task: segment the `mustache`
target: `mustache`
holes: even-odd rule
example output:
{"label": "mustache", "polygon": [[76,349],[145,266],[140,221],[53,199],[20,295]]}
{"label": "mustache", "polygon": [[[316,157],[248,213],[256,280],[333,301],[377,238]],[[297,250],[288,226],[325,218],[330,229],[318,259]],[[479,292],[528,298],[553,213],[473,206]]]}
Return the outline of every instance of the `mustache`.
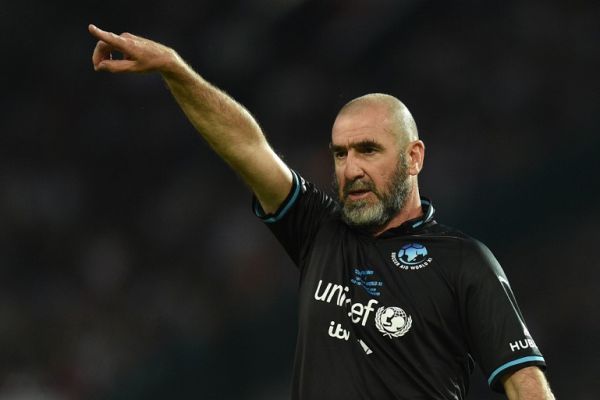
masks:
{"label": "mustache", "polygon": [[343,188],[343,197],[345,198],[349,195],[351,191],[371,191],[376,194],[375,185],[369,181],[365,181],[358,179],[350,182],[346,182]]}

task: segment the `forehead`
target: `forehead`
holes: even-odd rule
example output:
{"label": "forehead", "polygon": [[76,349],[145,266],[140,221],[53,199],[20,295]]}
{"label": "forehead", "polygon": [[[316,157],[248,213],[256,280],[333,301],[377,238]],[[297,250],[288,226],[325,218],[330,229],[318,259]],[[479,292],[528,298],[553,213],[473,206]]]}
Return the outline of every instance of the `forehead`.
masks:
{"label": "forehead", "polygon": [[332,130],[332,136],[331,140],[333,145],[345,146],[354,142],[366,140],[372,140],[383,144],[396,142],[396,136],[393,131],[391,121],[388,112],[380,107],[365,107],[338,115],[334,123]]}

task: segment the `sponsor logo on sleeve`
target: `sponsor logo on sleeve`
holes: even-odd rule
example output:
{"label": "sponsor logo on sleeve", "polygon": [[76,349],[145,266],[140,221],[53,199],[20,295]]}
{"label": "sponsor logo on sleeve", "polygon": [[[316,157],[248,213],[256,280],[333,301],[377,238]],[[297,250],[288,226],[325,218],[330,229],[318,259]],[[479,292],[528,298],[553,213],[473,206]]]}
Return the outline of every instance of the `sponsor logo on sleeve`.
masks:
{"label": "sponsor logo on sleeve", "polygon": [[509,343],[509,345],[511,352],[528,349],[537,349],[537,346],[532,338],[530,333],[528,329],[520,312],[513,294],[512,290],[508,281],[505,277],[498,275],[497,277],[500,282],[509,302],[511,303],[514,313],[520,324],[522,328],[525,337],[523,339],[514,341]]}
{"label": "sponsor logo on sleeve", "polygon": [[509,343],[510,348],[512,353],[513,352],[529,348],[533,349],[537,349],[537,345],[535,343],[531,338],[528,337],[521,340],[519,340]]}

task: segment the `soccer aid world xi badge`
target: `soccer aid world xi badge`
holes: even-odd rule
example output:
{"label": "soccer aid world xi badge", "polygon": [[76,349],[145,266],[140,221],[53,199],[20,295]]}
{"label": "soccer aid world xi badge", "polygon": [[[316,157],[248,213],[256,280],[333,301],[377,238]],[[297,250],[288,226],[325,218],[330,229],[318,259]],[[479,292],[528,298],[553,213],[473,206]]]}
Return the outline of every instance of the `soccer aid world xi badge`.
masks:
{"label": "soccer aid world xi badge", "polygon": [[429,255],[427,248],[423,245],[418,243],[409,243],[404,245],[396,252],[391,252],[391,262],[402,270],[418,270],[426,267],[434,260]]}

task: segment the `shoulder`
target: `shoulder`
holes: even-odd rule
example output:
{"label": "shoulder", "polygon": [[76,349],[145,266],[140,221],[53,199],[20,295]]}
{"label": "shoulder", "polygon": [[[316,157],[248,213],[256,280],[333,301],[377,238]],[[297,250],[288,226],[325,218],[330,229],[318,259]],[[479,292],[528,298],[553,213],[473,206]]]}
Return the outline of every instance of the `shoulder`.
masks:
{"label": "shoulder", "polygon": [[435,223],[431,224],[424,229],[423,234],[431,238],[437,239],[450,245],[455,247],[459,250],[468,254],[485,252],[489,251],[486,245],[477,239],[456,228],[435,222]]}
{"label": "shoulder", "polygon": [[254,196],[253,201],[253,210],[256,215],[265,222],[271,224],[275,222],[286,221],[295,221],[307,219],[313,219],[320,220],[324,218],[329,214],[336,214],[338,207],[336,201],[329,195],[319,188],[314,184],[303,177],[294,170],[290,170],[292,174],[292,185],[288,194],[279,207],[274,213],[265,213],[260,204]]}
{"label": "shoulder", "polygon": [[437,223],[427,228],[426,234],[432,238],[436,238],[452,251],[456,258],[459,270],[481,272],[492,270],[499,270],[500,266],[496,258],[488,246],[478,239],[456,228]]}

